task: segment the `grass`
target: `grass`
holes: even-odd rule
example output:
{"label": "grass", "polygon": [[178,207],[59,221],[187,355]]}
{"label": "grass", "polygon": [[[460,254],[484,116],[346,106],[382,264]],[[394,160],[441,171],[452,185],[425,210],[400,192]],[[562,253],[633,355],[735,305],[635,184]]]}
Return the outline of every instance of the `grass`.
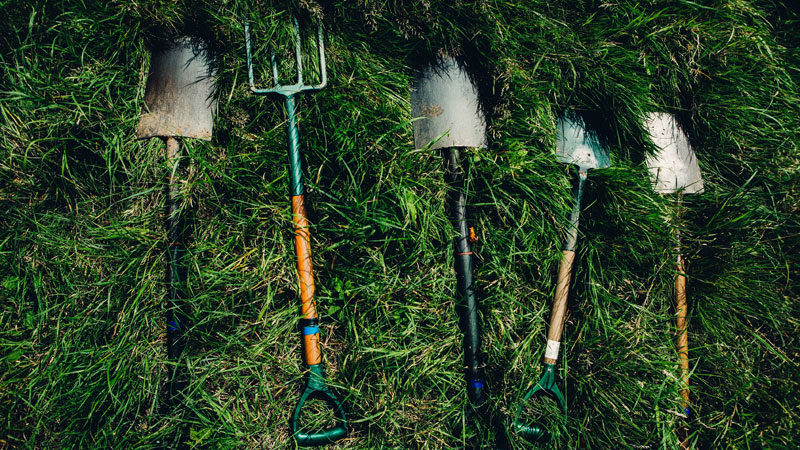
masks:
{"label": "grass", "polygon": [[[798,440],[798,386],[800,186],[798,17],[788,2],[745,0],[733,2],[537,2],[361,1],[244,2],[0,2],[8,18],[0,30],[0,407],[0,448],[150,448],[183,439],[198,448],[293,448],[287,424],[303,375],[297,327],[298,313],[289,209],[284,119],[280,101],[248,94],[242,19],[250,19],[261,59],[271,39],[288,36],[288,11],[326,18],[330,87],[299,99],[300,125],[311,218],[324,356],[328,380],[347,405],[351,434],[333,448],[454,448],[491,442],[493,429],[468,426],[458,325],[453,297],[455,286],[441,154],[413,149],[408,90],[418,67],[433,59],[439,48],[459,56],[475,76],[489,121],[490,148],[466,151],[470,214],[477,233],[477,274],[491,406],[508,430],[523,394],[538,378],[559,255],[559,239],[568,215],[574,173],[553,159],[556,115],[564,108],[580,109],[612,150],[613,168],[591,174],[586,194],[560,369],[569,415],[566,435],[548,445],[555,448],[677,448],[675,429],[682,424],[674,334],[672,230],[666,219],[680,228],[689,274],[689,330],[693,417],[687,424],[695,448],[792,448]],[[183,409],[166,406],[164,176],[168,169],[162,142],[134,140],[149,62],[149,46],[180,33],[198,33],[212,42],[218,71],[218,113],[212,142],[182,141],[187,161],[182,209],[189,219],[191,326],[186,357],[190,381]],[[686,197],[682,206],[651,191],[643,160],[650,148],[640,123],[645,112],[656,109],[677,112],[698,152],[706,193]],[[513,448],[534,447],[510,431]]]}

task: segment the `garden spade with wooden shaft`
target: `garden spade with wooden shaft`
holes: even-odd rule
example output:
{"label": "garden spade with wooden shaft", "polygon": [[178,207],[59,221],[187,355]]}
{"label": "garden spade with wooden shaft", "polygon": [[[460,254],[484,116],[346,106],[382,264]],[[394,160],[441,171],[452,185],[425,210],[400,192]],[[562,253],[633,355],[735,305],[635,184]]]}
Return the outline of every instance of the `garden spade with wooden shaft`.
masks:
{"label": "garden spade with wooden shaft", "polygon": [[166,225],[168,243],[167,264],[168,301],[167,312],[167,359],[175,365],[169,380],[170,403],[176,401],[186,382],[180,361],[185,343],[185,332],[187,325],[185,300],[188,295],[183,226],[179,205],[180,190],[177,181],[177,174],[181,159],[177,137],[195,138],[207,141],[211,139],[216,102],[214,96],[214,73],[203,42],[199,39],[184,37],[170,43],[153,53],[145,94],[145,104],[137,131],[137,138],[161,137],[166,141],[167,159],[172,169],[166,179],[167,200],[166,205],[167,216]]}
{"label": "garden spade with wooden shaft", "polygon": [[556,156],[559,162],[577,165],[579,178],[574,197],[574,205],[571,212],[570,221],[564,242],[552,309],[544,359],[543,375],[533,388],[527,392],[517,410],[515,421],[515,427],[520,434],[530,440],[548,440],[553,433],[540,423],[530,423],[519,420],[524,404],[536,393],[556,401],[566,420],[566,402],[557,385],[556,368],[565,318],[567,302],[577,239],[581,203],[589,170],[607,168],[610,164],[608,151],[601,144],[595,135],[588,132],[582,119],[577,116],[565,116],[559,117],[556,147]]}
{"label": "garden spade with wooden shaft", "polygon": [[[703,182],[697,159],[687,136],[679,126],[674,116],[666,113],[649,113],[644,123],[653,143],[658,147],[658,152],[646,160],[655,191],[661,194],[675,194],[679,209],[682,194],[702,193],[704,189]],[[688,419],[690,414],[689,401],[689,370],[687,324],[687,306],[685,265],[681,254],[679,229],[675,228],[677,252],[674,291],[676,307],[677,348],[681,375],[681,394],[684,411]],[[688,442],[684,441],[681,446],[688,449]]]}
{"label": "garden spade with wooden shaft", "polygon": [[[463,172],[460,160],[460,150],[466,148],[483,148],[487,146],[485,118],[480,108],[477,90],[467,74],[453,58],[445,57],[438,60],[436,65],[428,68],[417,78],[411,90],[411,101],[415,149],[443,149],[446,169],[445,177],[452,189],[449,198],[450,217],[457,233],[453,241],[456,278],[456,302],[463,338],[464,366],[468,398],[473,409],[481,417],[486,417],[486,386],[481,350],[480,324],[473,275],[474,260],[471,244],[474,239],[474,231],[467,223]],[[498,446],[504,440],[504,432],[498,432]]]}
{"label": "garden spade with wooden shaft", "polygon": [[[255,82],[249,28],[249,23],[245,22],[245,31],[249,80],[252,93],[259,95],[276,95],[284,98],[287,120],[287,128],[290,190],[294,225],[297,266],[301,304],[301,322],[303,341],[304,361],[309,370],[307,374],[305,387],[290,419],[290,428],[298,446],[317,446],[332,443],[347,436],[347,424],[344,407],[325,383],[319,336],[319,330],[314,290],[314,284],[309,225],[305,207],[305,192],[300,155],[300,141],[296,118],[296,96],[303,92],[313,92],[323,89],[327,84],[327,78],[322,25],[318,26],[316,35],[319,72],[319,84],[304,83],[300,30],[297,19],[294,20],[296,83],[280,85],[277,60],[274,51],[271,56],[271,69],[273,84],[271,88],[257,88]],[[311,397],[323,400],[331,407],[336,418],[334,426],[311,433],[305,432],[298,422],[304,406]]]}

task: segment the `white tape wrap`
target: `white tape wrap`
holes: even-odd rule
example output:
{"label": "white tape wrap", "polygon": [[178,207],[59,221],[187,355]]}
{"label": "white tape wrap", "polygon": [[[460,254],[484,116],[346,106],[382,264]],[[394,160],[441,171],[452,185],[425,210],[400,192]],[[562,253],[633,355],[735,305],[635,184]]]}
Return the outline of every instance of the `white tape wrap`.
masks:
{"label": "white tape wrap", "polygon": [[553,359],[557,359],[560,347],[560,342],[551,340],[548,339],[545,354],[545,358]]}

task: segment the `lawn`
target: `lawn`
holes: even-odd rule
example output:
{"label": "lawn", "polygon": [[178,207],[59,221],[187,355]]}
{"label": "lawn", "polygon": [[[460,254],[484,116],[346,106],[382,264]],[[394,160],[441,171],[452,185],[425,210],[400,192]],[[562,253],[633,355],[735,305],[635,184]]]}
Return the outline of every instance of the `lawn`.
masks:
{"label": "lawn", "polygon": [[[285,77],[291,52],[291,15],[297,15],[304,30],[324,22],[328,87],[298,97],[298,114],[326,380],[345,405],[350,434],[329,448],[487,448],[505,428],[511,448],[677,448],[684,429],[693,448],[791,449],[800,439],[800,17],[790,2],[763,0],[709,1],[554,1],[355,0],[64,2],[0,0],[0,230],[0,449],[296,448],[287,424],[307,372],[302,359],[298,289],[290,205],[285,111],[279,97],[252,95],[248,83],[243,21],[250,21],[259,81],[268,74],[268,47],[275,45]],[[464,150],[468,212],[475,234],[476,274],[490,410],[500,427],[485,426],[471,414],[465,390],[452,243],[455,232],[445,209],[450,192],[441,150],[415,150],[409,91],[417,74],[440,54],[454,55],[474,78],[488,123],[488,148]],[[178,174],[188,253],[187,347],[180,361],[189,382],[179,402],[169,402],[166,339],[166,179],[171,170],[162,139],[135,139],[153,49],[181,34],[206,39],[216,72],[217,111],[212,141],[181,139],[183,162]],[[539,379],[563,236],[567,228],[577,171],[555,160],[556,120],[565,109],[579,111],[610,151],[612,167],[591,173],[586,190],[558,373],[569,416],[561,434],[547,443],[530,443],[514,431],[514,417],[525,393]],[[669,111],[679,118],[697,153],[706,192],[678,198],[653,192],[644,160],[655,149],[641,122],[649,111]],[[686,418],[681,403],[673,292],[676,228],[687,264],[692,416]],[[330,420],[330,410],[313,403],[304,420]]]}

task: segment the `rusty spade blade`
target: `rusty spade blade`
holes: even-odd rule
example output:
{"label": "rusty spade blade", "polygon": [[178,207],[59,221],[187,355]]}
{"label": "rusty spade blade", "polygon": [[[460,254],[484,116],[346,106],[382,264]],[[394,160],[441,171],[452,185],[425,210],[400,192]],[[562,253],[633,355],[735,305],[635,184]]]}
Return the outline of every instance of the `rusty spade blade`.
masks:
{"label": "rusty spade blade", "polygon": [[444,57],[436,69],[426,71],[415,83],[411,91],[412,117],[424,119],[414,120],[414,138],[415,148],[421,149],[429,145],[431,149],[462,147],[484,148],[487,146],[485,118],[479,106],[477,89],[464,71],[452,57]]}
{"label": "rusty spade blade", "polygon": [[686,194],[703,193],[704,187],[697,159],[686,134],[679,126],[674,116],[666,113],[649,113],[645,121],[645,125],[653,142],[659,149],[657,154],[646,159],[646,163],[649,169],[655,190],[660,193],[670,193],[681,192]]}
{"label": "rusty spade blade", "polygon": [[213,95],[214,83],[214,72],[200,39],[183,37],[179,39],[153,54],[146,88],[144,109],[137,131],[137,138],[182,136],[206,140],[211,140],[213,125],[213,118],[216,108],[216,101]]}

